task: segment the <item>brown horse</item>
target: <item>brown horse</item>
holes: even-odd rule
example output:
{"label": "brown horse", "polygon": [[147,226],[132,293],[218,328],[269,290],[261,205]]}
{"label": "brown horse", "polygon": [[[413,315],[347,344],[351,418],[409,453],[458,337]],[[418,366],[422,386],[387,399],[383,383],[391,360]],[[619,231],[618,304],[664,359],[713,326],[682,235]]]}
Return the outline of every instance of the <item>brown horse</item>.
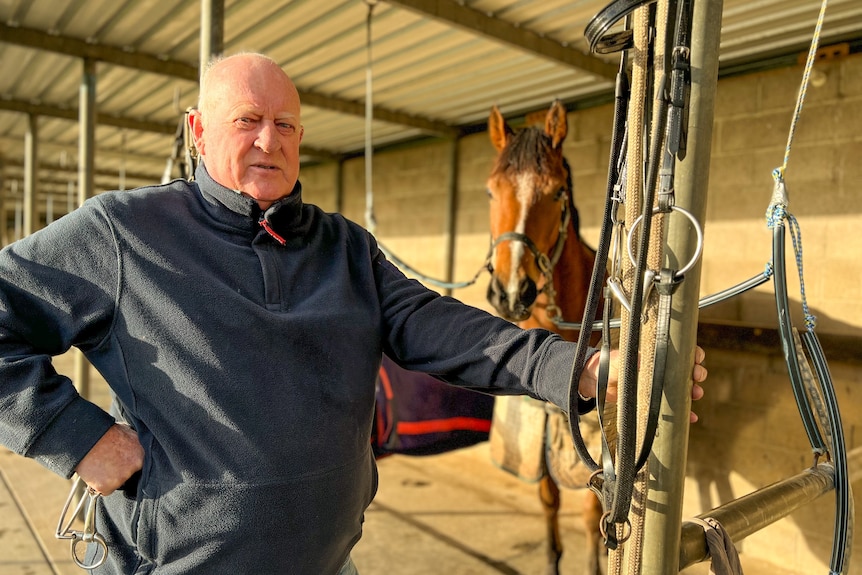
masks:
{"label": "brown horse", "polygon": [[[596,254],[580,239],[578,215],[574,205],[571,172],[562,150],[567,133],[567,112],[561,102],[554,102],[547,114],[543,127],[534,126],[515,131],[508,125],[496,107],[492,109],[488,124],[490,138],[498,154],[487,184],[490,201],[490,227],[494,247],[491,262],[492,274],[486,297],[501,316],[525,328],[542,327],[559,333],[568,340],[577,340],[577,331],[557,329],[553,317],[578,322],[583,314]],[[559,486],[546,471],[539,481],[539,494],[547,520],[548,538],[548,575],[557,575],[562,551],[558,521],[560,498]],[[585,489],[583,510],[588,548],[587,564],[590,575],[600,574],[599,559],[601,540],[598,526],[602,513],[601,503],[591,490]]]}

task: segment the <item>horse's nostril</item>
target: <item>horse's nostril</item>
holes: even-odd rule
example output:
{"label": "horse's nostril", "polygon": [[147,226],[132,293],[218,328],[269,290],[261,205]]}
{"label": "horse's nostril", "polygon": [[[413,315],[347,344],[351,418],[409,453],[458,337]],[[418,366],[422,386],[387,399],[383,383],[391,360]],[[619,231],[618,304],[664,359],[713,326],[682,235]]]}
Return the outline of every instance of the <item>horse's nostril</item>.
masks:
{"label": "horse's nostril", "polygon": [[507,298],[507,294],[500,281],[496,278],[493,278],[489,284],[486,297],[489,302],[495,305],[506,302]]}
{"label": "horse's nostril", "polygon": [[521,282],[520,289],[520,300],[527,308],[536,300],[537,294],[537,287],[535,282],[531,278],[527,278]]}

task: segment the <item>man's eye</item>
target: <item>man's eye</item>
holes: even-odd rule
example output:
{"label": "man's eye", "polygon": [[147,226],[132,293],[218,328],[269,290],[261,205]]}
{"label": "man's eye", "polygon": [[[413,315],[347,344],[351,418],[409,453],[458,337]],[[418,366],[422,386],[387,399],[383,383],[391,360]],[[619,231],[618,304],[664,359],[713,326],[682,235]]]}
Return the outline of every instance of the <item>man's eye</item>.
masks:
{"label": "man's eye", "polygon": [[245,117],[241,117],[236,120],[236,123],[240,125],[241,126],[249,126],[253,124],[253,120],[250,118]]}
{"label": "man's eye", "polygon": [[286,134],[294,134],[296,131],[296,126],[290,123],[282,122],[278,124],[279,130]]}

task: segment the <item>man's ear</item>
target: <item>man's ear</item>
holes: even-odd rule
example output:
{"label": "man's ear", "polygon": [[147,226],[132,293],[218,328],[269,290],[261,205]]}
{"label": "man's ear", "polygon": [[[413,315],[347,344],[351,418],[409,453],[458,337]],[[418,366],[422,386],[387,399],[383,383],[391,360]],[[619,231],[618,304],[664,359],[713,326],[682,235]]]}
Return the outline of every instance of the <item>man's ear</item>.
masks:
{"label": "man's ear", "polygon": [[189,113],[188,118],[188,128],[190,129],[194,145],[198,152],[201,156],[205,154],[203,136],[203,128],[202,117],[200,111],[196,109],[192,109]]}

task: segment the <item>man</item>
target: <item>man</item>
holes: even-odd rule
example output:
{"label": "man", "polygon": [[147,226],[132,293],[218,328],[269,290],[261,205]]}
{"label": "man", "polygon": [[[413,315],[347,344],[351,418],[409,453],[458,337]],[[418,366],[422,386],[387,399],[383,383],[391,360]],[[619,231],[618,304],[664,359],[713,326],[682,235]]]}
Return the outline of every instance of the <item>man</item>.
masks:
{"label": "man", "polygon": [[[336,575],[355,572],[348,553],[360,537],[363,513],[376,492],[376,470],[369,440],[374,404],[374,382],[383,351],[409,369],[430,372],[451,383],[495,394],[529,394],[565,407],[574,346],[543,330],[521,330],[498,318],[439,295],[404,277],[379,251],[372,236],[356,224],[303,203],[298,178],[302,129],[297,89],[276,63],[261,55],[243,54],[217,61],[203,75],[199,107],[189,122],[202,161],[194,183],[181,181],[93,198],[78,210],[1,252],[0,266],[0,442],[67,478],[74,472],[101,495],[96,527],[108,542],[109,558],[97,573]],[[115,397],[111,415],[77,395],[71,382],[53,372],[50,357],[78,346],[109,383]],[[595,395],[595,358],[578,380],[582,395]],[[701,382],[707,373],[697,364],[692,377]]]}

